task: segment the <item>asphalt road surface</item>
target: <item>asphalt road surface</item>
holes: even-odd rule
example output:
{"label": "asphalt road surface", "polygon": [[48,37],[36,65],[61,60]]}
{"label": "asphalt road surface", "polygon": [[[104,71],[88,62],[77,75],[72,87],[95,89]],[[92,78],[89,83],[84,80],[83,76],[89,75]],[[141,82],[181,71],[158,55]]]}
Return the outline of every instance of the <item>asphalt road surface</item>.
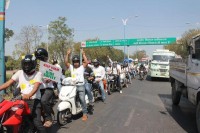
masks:
{"label": "asphalt road surface", "polygon": [[73,120],[65,126],[61,127],[56,124],[56,119],[54,126],[48,129],[48,133],[111,133],[182,133],[187,132],[192,133],[196,133],[197,129],[195,119],[195,106],[188,102],[186,99],[182,98],[179,106],[173,106],[171,100],[171,88],[170,83],[166,80],[161,80],[153,81],[145,80],[141,81],[137,79],[134,79],[128,88],[124,88],[122,94],[117,93],[119,92],[114,93],[110,96],[107,96],[106,104],[99,102],[95,103],[94,111],[94,115],[88,115],[88,121],[84,122],[81,119],[81,114],[73,117]]}

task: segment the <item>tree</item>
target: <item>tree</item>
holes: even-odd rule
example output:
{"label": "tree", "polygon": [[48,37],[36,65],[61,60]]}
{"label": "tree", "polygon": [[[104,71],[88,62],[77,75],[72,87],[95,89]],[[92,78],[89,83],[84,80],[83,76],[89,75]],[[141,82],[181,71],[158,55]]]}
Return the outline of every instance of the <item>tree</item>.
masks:
{"label": "tree", "polygon": [[61,60],[59,61],[64,62],[64,58],[66,53],[67,48],[72,47],[73,41],[73,29],[69,28],[66,23],[67,19],[64,17],[59,17],[57,20],[50,22],[48,30],[49,34],[49,41],[50,39],[49,48],[49,54],[51,59],[55,58]]}
{"label": "tree", "polygon": [[38,45],[39,45],[42,38],[42,34],[43,35],[41,30],[38,26],[34,26],[30,25],[32,26],[25,26],[21,29],[20,33],[17,37],[18,42],[15,46],[15,52],[14,50],[13,55],[18,57],[18,59],[21,55],[25,54],[29,54],[33,52]]}
{"label": "tree", "polygon": [[19,69],[21,64],[20,63],[21,60],[20,59],[16,60],[11,57],[12,56],[7,56],[6,65],[6,69],[9,70]]}
{"label": "tree", "polygon": [[[116,49],[112,47],[96,47],[94,48],[84,48],[84,50],[86,54],[88,59],[91,60],[96,58],[97,59],[101,62],[105,62],[108,61],[107,56],[108,54],[113,61],[117,61],[122,62],[123,60],[123,51],[118,49]],[[78,54],[79,54],[80,48],[81,43],[79,42],[77,43],[75,43],[73,49],[73,53],[72,53],[73,55]],[[88,39],[91,40],[96,40],[97,38],[93,39]]]}
{"label": "tree", "polygon": [[138,60],[142,60],[140,59],[147,57],[146,52],[145,50],[138,50],[140,51],[136,51],[133,55],[130,56],[131,58],[136,59],[137,57]]}
{"label": "tree", "polygon": [[183,58],[186,58],[188,54],[187,50],[187,46],[188,46],[191,39],[193,37],[198,34],[200,34],[200,29],[191,29],[187,31],[186,31],[179,40],[176,40],[178,41],[170,45],[165,46],[165,48],[171,50],[169,51],[174,51],[175,53],[179,55]]}
{"label": "tree", "polygon": [[7,28],[5,28],[5,42],[8,41],[9,41],[9,40],[14,34],[13,30],[11,30]]}

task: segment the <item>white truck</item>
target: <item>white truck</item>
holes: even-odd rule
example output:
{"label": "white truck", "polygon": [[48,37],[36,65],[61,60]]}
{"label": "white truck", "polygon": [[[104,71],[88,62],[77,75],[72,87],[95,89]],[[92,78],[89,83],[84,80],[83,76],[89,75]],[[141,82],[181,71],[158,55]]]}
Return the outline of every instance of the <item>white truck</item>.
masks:
{"label": "white truck", "polygon": [[147,74],[151,77],[152,81],[154,78],[169,78],[169,60],[174,59],[176,54],[175,53],[175,52],[170,51],[166,49],[157,49],[157,50],[153,52],[152,56],[152,60],[150,64],[149,70],[149,74]]}
{"label": "white truck", "polygon": [[172,89],[172,102],[174,105],[178,105],[182,96],[187,98],[190,102],[197,106],[196,111],[196,120],[198,131],[200,132],[200,86],[200,34],[191,39],[190,45],[188,46],[188,50],[189,54],[186,60],[180,59],[175,59],[170,61],[170,68],[169,72],[171,85]]}

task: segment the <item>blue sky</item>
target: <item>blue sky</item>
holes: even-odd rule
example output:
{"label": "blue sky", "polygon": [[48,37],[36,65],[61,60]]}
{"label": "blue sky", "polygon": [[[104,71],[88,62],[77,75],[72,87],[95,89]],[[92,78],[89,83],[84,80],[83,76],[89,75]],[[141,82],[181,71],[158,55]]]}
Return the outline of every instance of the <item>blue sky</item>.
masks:
{"label": "blue sky", "polygon": [[[8,10],[6,10],[6,26],[14,31],[16,36],[19,34],[20,30],[23,26],[34,25],[41,25],[45,26],[51,21],[55,20],[60,16],[67,17],[67,25],[75,30],[74,35],[74,41],[83,41],[87,39],[97,37],[103,40],[118,39],[123,39],[124,36],[122,18],[129,18],[126,28],[126,38],[138,38],[161,37],[179,37],[188,29],[200,27],[200,25],[195,24],[200,21],[199,9],[200,1],[198,0],[97,0],[53,0],[11,0],[10,5]],[[16,37],[13,37],[10,41],[6,43],[6,55],[11,55],[13,50],[14,50],[14,46],[17,42]],[[146,50],[149,55],[157,48],[162,48],[162,46],[138,46],[137,49],[142,49]],[[136,47],[130,47],[130,53],[133,53],[136,49]],[[133,17],[137,15],[139,17]],[[113,16],[116,19],[112,19]]]}

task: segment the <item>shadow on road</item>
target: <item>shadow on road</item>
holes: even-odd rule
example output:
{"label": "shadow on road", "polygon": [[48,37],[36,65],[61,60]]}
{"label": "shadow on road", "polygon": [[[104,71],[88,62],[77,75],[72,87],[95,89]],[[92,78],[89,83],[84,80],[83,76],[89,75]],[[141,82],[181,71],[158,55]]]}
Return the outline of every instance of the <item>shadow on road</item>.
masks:
{"label": "shadow on road", "polygon": [[[171,101],[171,95],[167,94],[159,94],[159,96],[165,107],[165,108],[170,116],[171,115],[174,120],[187,132],[190,133],[197,133],[197,129],[195,117],[196,117],[195,113],[196,109],[195,106],[188,102],[185,98],[181,98],[181,101],[179,105],[177,106],[173,105]],[[161,114],[166,115],[168,115],[164,111],[160,111]]]}
{"label": "shadow on road", "polygon": [[169,79],[165,78],[152,78],[148,75],[147,74],[146,79],[147,81],[156,82],[169,82]]}

